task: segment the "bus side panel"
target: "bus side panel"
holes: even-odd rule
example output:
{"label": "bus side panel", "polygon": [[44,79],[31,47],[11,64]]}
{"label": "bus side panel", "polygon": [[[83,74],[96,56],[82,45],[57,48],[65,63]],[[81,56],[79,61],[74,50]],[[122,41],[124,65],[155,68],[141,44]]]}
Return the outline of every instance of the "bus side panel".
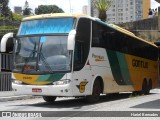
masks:
{"label": "bus side panel", "polygon": [[132,80],[135,91],[139,91],[143,89],[142,88],[143,80],[146,79],[148,83],[150,81],[148,80],[152,80],[152,88],[154,88],[158,86],[158,62],[156,61],[154,61],[138,57],[130,55],[126,55],[127,62],[129,69],[131,80]]}
{"label": "bus side panel", "polygon": [[81,96],[90,95],[91,93],[91,84],[93,79],[93,75],[92,77],[90,66],[86,65],[82,68],[82,69],[78,71],[74,71],[73,73],[72,82],[72,90],[73,96]]}
{"label": "bus side panel", "polygon": [[[138,91],[142,90],[142,84],[144,79],[146,79],[149,85],[149,80],[152,80],[152,88],[154,88],[158,86],[158,67],[157,69],[158,63],[155,61],[154,61],[131,55],[127,55],[127,54],[114,51],[110,50],[107,50],[107,53],[110,65],[114,80],[115,80],[118,85],[117,87],[119,88],[119,92],[125,91]],[[128,86],[133,86],[134,89],[132,90],[130,88],[130,90],[126,88]]]}
{"label": "bus side panel", "polygon": [[125,60],[125,54],[117,54],[117,52],[109,50],[107,50],[103,48],[92,48],[91,50],[91,54],[90,63],[92,67],[92,71],[93,75],[102,77],[104,85],[104,89],[103,93],[113,93],[127,91],[133,91],[133,86],[132,86],[129,74],[127,62]]}

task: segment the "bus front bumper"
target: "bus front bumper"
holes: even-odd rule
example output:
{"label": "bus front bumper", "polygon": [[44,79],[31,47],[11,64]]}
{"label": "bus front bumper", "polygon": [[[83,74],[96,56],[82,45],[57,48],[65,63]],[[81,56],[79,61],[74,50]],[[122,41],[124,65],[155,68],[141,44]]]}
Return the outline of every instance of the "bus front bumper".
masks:
{"label": "bus front bumper", "polygon": [[70,84],[62,85],[21,85],[13,83],[12,82],[12,87],[15,95],[30,95],[45,96],[72,96],[72,92],[70,88]]}

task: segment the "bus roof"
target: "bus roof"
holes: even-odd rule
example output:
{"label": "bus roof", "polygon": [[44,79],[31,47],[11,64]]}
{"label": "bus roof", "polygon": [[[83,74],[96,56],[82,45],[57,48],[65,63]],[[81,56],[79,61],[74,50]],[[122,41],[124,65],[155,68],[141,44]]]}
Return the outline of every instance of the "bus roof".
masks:
{"label": "bus roof", "polygon": [[149,42],[143,39],[138,37],[138,36],[135,35],[131,32],[116,25],[112,24],[108,24],[104,22],[103,23],[100,19],[91,17],[86,15],[87,14],[78,14],[64,13],[53,13],[49,14],[44,14],[31,16],[23,18],[22,22],[23,21],[30,20],[39,19],[48,18],[52,18],[67,17],[76,17],[74,18],[85,17],[91,19],[95,21],[97,21],[102,24],[112,28],[113,29],[114,29],[120,32],[128,35],[142,41],[154,46],[157,47],[154,43]]}
{"label": "bus roof", "polygon": [[23,20],[21,21],[32,20],[37,19],[50,18],[63,17],[77,17],[75,18],[81,17],[85,17],[88,15],[82,14],[77,14],[63,13],[53,13],[49,14],[44,14],[31,16],[23,18]]}

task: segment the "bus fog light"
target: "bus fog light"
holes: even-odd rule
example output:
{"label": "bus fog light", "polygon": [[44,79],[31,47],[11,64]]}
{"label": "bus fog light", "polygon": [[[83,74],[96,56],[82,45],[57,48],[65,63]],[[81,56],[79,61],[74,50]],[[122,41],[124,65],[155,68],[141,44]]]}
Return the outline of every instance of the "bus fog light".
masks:
{"label": "bus fog light", "polygon": [[14,84],[22,84],[22,81],[20,81],[15,79],[13,80],[12,80]]}
{"label": "bus fog light", "polygon": [[68,84],[72,81],[68,79],[64,79],[66,80],[61,80],[53,82],[54,85],[63,85]]}

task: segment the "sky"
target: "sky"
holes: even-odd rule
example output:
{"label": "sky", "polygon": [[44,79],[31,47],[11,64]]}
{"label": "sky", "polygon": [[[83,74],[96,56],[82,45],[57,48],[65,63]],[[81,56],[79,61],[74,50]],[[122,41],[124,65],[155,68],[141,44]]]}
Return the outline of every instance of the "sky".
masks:
{"label": "sky", "polygon": [[[29,6],[34,12],[34,9],[38,7],[38,5],[48,5],[52,4],[52,5],[54,4],[58,6],[64,10],[65,12],[70,13],[70,12],[73,13],[82,13],[82,6],[87,5],[88,5],[88,0],[27,0],[29,4]],[[9,0],[10,2],[9,1],[9,6],[13,12],[14,6],[21,6],[23,9],[26,0]],[[152,9],[154,8],[158,8],[156,7],[160,6],[160,4],[155,1],[156,0],[151,0],[151,7]]]}
{"label": "sky", "polygon": [[151,8],[153,9],[154,8],[158,8],[156,7],[160,6],[160,4],[155,1],[156,0],[151,0]]}
{"label": "sky", "polygon": [[[82,6],[86,5],[88,4],[88,0],[27,0],[29,4],[29,7],[33,10],[39,6],[37,5],[54,5],[54,4],[63,9],[65,12],[70,13],[70,12],[75,13],[82,13]],[[9,0],[10,2],[9,1],[9,6],[13,12],[14,9],[14,6],[21,6],[23,9],[26,0]]]}

